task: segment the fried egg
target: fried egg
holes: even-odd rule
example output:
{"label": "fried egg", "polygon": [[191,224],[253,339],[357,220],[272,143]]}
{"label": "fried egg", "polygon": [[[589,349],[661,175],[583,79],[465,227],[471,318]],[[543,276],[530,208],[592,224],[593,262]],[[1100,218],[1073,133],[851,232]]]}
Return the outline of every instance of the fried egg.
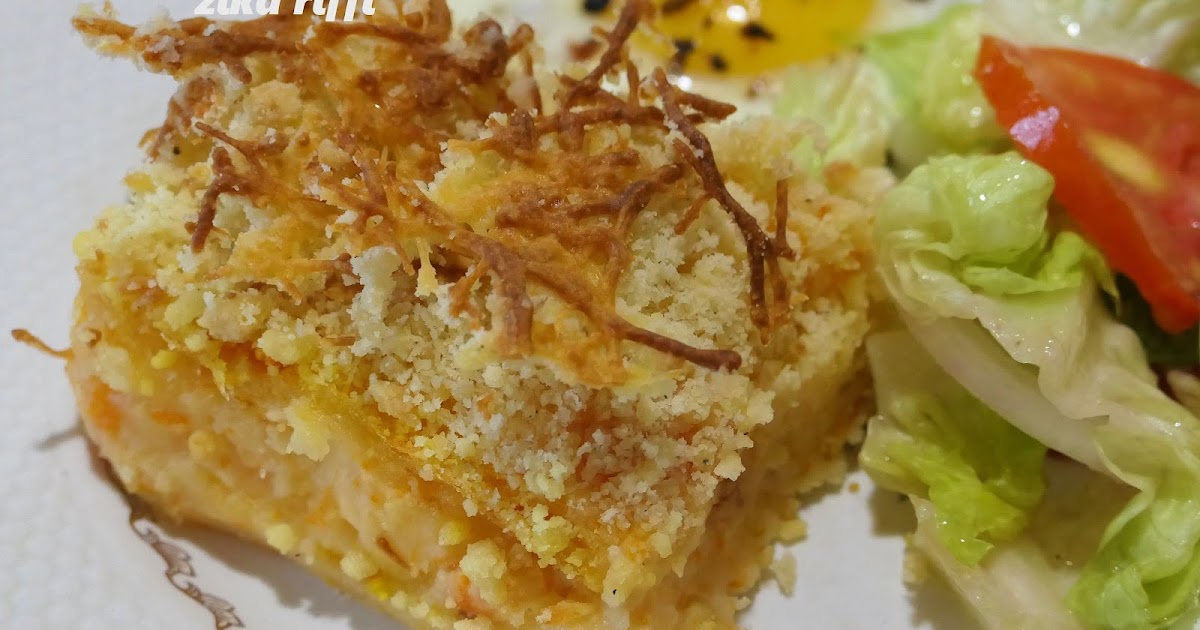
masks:
{"label": "fried egg", "polygon": [[699,74],[753,75],[777,69],[794,63],[815,60],[833,53],[852,43],[867,26],[877,0],[836,0],[825,2],[784,0],[656,0],[658,12],[654,25],[669,47],[669,57],[682,73]]}
{"label": "fried egg", "polygon": [[[666,66],[681,86],[735,104],[744,112],[767,111],[783,70],[792,65],[819,60],[854,46],[870,33],[901,28],[932,19],[946,6],[962,0],[652,0],[658,10],[655,19],[634,38],[634,51],[643,66]],[[620,5],[620,0],[515,0],[501,4],[494,0],[451,0],[451,6],[465,17],[478,13],[507,16],[530,23],[537,30],[549,62],[565,63],[603,49],[589,44],[593,27],[610,25]]]}

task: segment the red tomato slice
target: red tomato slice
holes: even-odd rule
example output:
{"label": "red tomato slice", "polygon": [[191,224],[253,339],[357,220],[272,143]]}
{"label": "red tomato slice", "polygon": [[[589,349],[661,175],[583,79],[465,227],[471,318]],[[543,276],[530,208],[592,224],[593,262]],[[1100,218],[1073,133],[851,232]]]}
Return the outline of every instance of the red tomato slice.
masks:
{"label": "red tomato slice", "polygon": [[1020,151],[1053,174],[1056,182],[1055,196],[1085,235],[1102,250],[1111,266],[1132,279],[1152,308],[1158,324],[1168,332],[1181,332],[1200,321],[1200,89],[1183,79],[1116,58],[1063,49],[1026,48],[985,35],[975,73],[999,119]]}

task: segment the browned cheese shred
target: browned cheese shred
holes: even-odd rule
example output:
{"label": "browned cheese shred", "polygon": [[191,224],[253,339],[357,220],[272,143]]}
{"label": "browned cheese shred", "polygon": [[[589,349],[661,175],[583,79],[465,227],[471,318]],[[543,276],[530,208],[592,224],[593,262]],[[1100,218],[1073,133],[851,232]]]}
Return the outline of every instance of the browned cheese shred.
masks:
{"label": "browned cheese shred", "polygon": [[[700,178],[708,197],[714,199],[730,216],[741,232],[745,242],[750,270],[750,297],[754,322],[765,332],[769,332],[771,317],[767,295],[768,275],[771,283],[774,303],[781,306],[789,303],[787,283],[778,265],[779,247],[768,236],[756,220],[731,194],[717,165],[711,143],[684,112],[685,106],[705,115],[720,118],[733,113],[732,106],[683,91],[670,83],[664,70],[659,67],[654,74],[655,84],[662,98],[666,115],[686,140],[675,140],[676,152],[683,157]],[[784,231],[787,224],[781,221]]]}
{"label": "browned cheese shred", "polygon": [[52,357],[62,359],[69,359],[73,356],[71,349],[59,350],[53,348],[40,338],[29,331],[24,329],[13,329],[10,334],[14,340]]}
{"label": "browned cheese shred", "polygon": [[[788,304],[788,287],[777,258],[796,256],[786,242],[787,182],[778,182],[773,239],[729,192],[701,124],[733,115],[735,107],[678,89],[659,68],[651,79],[662,106],[644,94],[641,76],[626,54],[627,42],[652,9],[647,0],[628,0],[611,31],[595,33],[604,50],[589,73],[578,79],[560,75],[549,114],[533,70],[533,29],[523,24],[507,36],[497,21],[484,20],[462,33],[460,45],[448,46],[454,30],[445,0],[430,0],[424,10],[365,21],[339,24],[291,15],[288,1],[281,14],[247,22],[217,23],[195,17],[153,31],[139,30],[106,17],[77,17],[74,26],[106,51],[135,58],[151,69],[171,75],[183,82],[162,126],[147,139],[150,158],[188,160],[207,153],[213,175],[191,228],[191,249],[198,253],[221,233],[213,228],[221,197],[236,196],[326,220],[352,209],[360,248],[420,238],[433,248],[435,264],[453,279],[451,311],[469,314],[473,326],[487,325],[470,296],[488,285],[503,305],[496,319],[502,356],[520,356],[533,352],[534,305],[528,287],[539,284],[583,315],[604,337],[614,357],[619,341],[630,341],[711,369],[738,369],[743,359],[734,351],[697,348],[631,324],[615,312],[618,285],[632,258],[628,244],[632,223],[661,194],[678,194],[680,180],[698,178],[704,195],[689,201],[676,229],[684,233],[711,200],[727,213],[742,235],[748,256],[752,318],[766,336],[774,315]],[[494,228],[481,232],[456,221],[418,186],[440,171],[439,148],[455,139],[455,123],[470,120],[488,126],[491,135],[470,143],[564,179],[588,178],[563,189],[529,187],[512,191],[512,203],[494,210]],[[259,140],[240,139],[201,119],[219,102],[221,86],[204,71],[219,65],[247,85],[267,66],[277,80],[297,86],[308,98],[321,98],[331,109],[327,124],[288,135],[281,132]],[[624,124],[668,136],[668,129],[680,132],[667,151],[674,162],[649,168],[638,151],[623,145],[593,155],[582,148],[586,130],[601,124]],[[353,36],[395,48],[393,63],[357,69],[336,45]],[[503,77],[515,59],[531,87],[525,95],[510,93]],[[332,169],[317,158],[318,146],[330,139],[350,160]],[[309,261],[308,269],[351,273],[348,254],[333,260]],[[601,85],[606,78],[623,75],[629,94],[619,97]],[[599,263],[603,273],[589,278],[575,262],[580,258]],[[561,150],[549,155],[538,149],[549,134]],[[396,155],[402,147],[418,147],[421,152],[404,157]]]}

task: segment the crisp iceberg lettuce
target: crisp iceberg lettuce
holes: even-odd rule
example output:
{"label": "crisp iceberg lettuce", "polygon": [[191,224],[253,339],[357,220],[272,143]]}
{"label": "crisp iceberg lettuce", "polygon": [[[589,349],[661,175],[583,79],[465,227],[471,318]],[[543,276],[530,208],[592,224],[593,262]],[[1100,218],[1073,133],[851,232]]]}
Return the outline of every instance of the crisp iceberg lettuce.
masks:
{"label": "crisp iceberg lettuce", "polygon": [[[1046,456],[1046,448],[1004,421],[954,381],[905,330],[876,333],[866,342],[881,414],[871,421],[859,459],[879,486],[910,495],[917,517],[917,529],[910,542],[944,575],[950,585],[962,595],[985,627],[1006,630],[1011,628],[1080,629],[1084,627],[1063,603],[1110,522],[1132,495],[1132,489],[1067,459]],[[911,429],[912,421],[904,418],[914,409],[942,412],[940,421]],[[933,490],[938,483],[955,487],[950,492]]]}
{"label": "crisp iceberg lettuce", "polygon": [[879,333],[867,342],[881,415],[871,425],[860,457],[865,467],[882,486],[927,499],[935,516],[939,543],[961,563],[972,566],[979,564],[996,543],[1010,541],[1023,531],[1044,490],[1042,466],[1046,448],[1002,419],[949,378],[905,332]]}
{"label": "crisp iceberg lettuce", "polygon": [[[1105,268],[1102,260],[1079,236],[1067,231],[1052,238],[1046,231],[1047,203],[1055,186],[1051,174],[1012,152],[983,158],[938,157],[915,171],[883,200],[876,219],[876,232],[881,248],[899,264],[884,267],[884,277],[897,285],[894,297],[906,310],[952,317],[968,317],[994,295],[1046,296],[1063,289],[1075,290],[1089,270],[1096,272]],[[931,299],[931,292],[945,299]]]}
{"label": "crisp iceberg lettuce", "polygon": [[783,90],[774,106],[779,115],[809,118],[823,128],[827,142],[819,162],[845,161],[860,166],[881,166],[885,165],[888,140],[900,114],[886,78],[880,70],[856,53],[833,58],[826,63],[795,67],[787,76]]}
{"label": "crisp iceberg lettuce", "polygon": [[1042,443],[1098,470],[1104,467],[1091,438],[1091,426],[1068,420],[1038,392],[1036,373],[1026,365],[1012,361],[1005,349],[972,321],[1004,304],[996,296],[1009,296],[1024,309],[1023,316],[1054,329],[1068,330],[1083,325],[1073,304],[1083,294],[1078,290],[1091,271],[1098,274],[1104,267],[1097,254],[1076,234],[1064,231],[1052,239],[1046,232],[1047,204],[1053,189],[1053,178],[1041,168],[1011,152],[998,156],[969,158],[953,156],[932,159],[886,195],[877,208],[876,239],[883,278],[912,331],[957,380],[1005,417],[1026,416],[1047,420],[1019,426]]}
{"label": "crisp iceberg lettuce", "polygon": [[1112,520],[1133,493],[1128,488],[1069,460],[1049,456],[1044,462],[1047,485],[1044,497],[1020,535],[994,549],[977,565],[964,565],[942,544],[938,532],[938,514],[929,500],[913,497],[918,526],[910,541],[943,575],[951,586],[968,602],[983,627],[998,630],[1068,630],[1081,629],[1085,626],[1063,603],[1079,578],[1080,569],[1098,546],[1106,524]]}
{"label": "crisp iceberg lettuce", "polygon": [[929,501],[913,498],[917,521],[917,528],[911,539],[911,545],[939,570],[949,584],[967,601],[982,627],[997,630],[1009,630],[1014,628],[1048,630],[1083,630],[1084,626],[1062,604],[1071,580],[1070,573],[1051,563],[1050,558],[1024,534],[997,549],[977,566],[964,565],[945,549],[937,535],[937,513]]}
{"label": "crisp iceberg lettuce", "polygon": [[872,35],[863,42],[863,54],[847,54],[824,63],[795,67],[787,77],[776,107],[777,114],[809,117],[824,127],[829,141],[827,147],[804,146],[799,151],[802,158],[818,167],[829,161],[847,161],[863,166],[879,166],[886,154],[899,172],[906,173],[932,156],[951,154],[981,154],[1001,152],[1011,145],[974,76],[981,35],[986,32],[1023,44],[1077,48],[1129,58],[1200,82],[1200,3],[1195,0],[985,0],[982,4],[970,3],[950,7],[934,21],[915,27]]}
{"label": "crisp iceberg lettuce", "polygon": [[1077,48],[1129,59],[1144,65],[1188,72],[1187,67],[1177,67],[1200,38],[1200,3],[1195,0],[1042,0],[1023,2],[1008,0],[986,0],[983,8],[988,32],[1014,42],[1031,45]]}
{"label": "crisp iceberg lettuce", "polygon": [[1020,430],[1044,444],[1136,490],[1136,494],[1112,520],[1068,597],[1071,609],[1089,626],[1118,628],[1154,627],[1176,620],[1196,605],[1200,584],[1200,420],[1161,391],[1136,334],[1114,318],[1103,303],[1101,286],[1114,290],[1100,257],[1075,233],[1056,229],[1047,209],[1053,182],[1043,170],[1011,153],[997,156],[949,157],[929,161],[882,199],[877,209],[876,240],[881,275],[915,337],[953,378]]}
{"label": "crisp iceberg lettuce", "polygon": [[934,154],[992,152],[1008,146],[1008,137],[996,121],[994,112],[973,75],[979,50],[982,21],[978,7],[961,6],[949,9],[935,21],[918,27],[877,35],[863,43],[868,58],[885,72],[889,79],[903,116],[893,132],[892,149],[898,167],[905,172]]}

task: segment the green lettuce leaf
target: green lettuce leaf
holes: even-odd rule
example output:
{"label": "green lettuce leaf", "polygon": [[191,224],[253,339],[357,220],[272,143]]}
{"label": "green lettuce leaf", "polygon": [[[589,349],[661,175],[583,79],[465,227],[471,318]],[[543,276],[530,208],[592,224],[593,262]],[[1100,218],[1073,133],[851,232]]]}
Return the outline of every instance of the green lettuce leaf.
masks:
{"label": "green lettuce leaf", "polygon": [[1030,300],[1079,287],[1088,271],[1099,273],[1106,269],[1100,256],[1074,232],[1062,232],[1052,238],[1046,230],[1047,204],[1055,185],[1052,175],[1011,151],[1002,155],[976,158],[953,156],[935,158],[909,175],[882,200],[876,219],[876,234],[881,249],[894,264],[884,266],[884,277],[894,284],[893,296],[906,311],[969,319],[981,304],[998,295],[1024,295]]}
{"label": "green lettuce leaf", "polygon": [[1155,627],[1174,621],[1195,607],[1200,587],[1200,420],[1160,390],[1137,335],[1105,309],[1099,286],[1112,284],[1096,252],[1068,230],[1053,234],[1046,208],[1051,192],[1048,175],[1035,165],[1010,154],[996,156],[950,157],[931,161],[886,195],[877,207],[876,240],[880,271],[911,332],[944,369],[975,396],[1036,440],[1138,491],[1109,524],[1094,556],[1088,561],[1068,600],[1072,609],[1088,625],[1109,628]]}
{"label": "green lettuce leaf", "polygon": [[1193,368],[1200,365],[1200,326],[1194,326],[1183,333],[1171,334],[1164,332],[1154,321],[1151,308],[1141,295],[1134,283],[1124,276],[1117,276],[1118,297],[1110,307],[1121,321],[1136,332],[1143,345],[1149,361],[1154,365],[1171,368]]}
{"label": "green lettuce leaf", "polygon": [[1011,0],[985,0],[983,10],[988,32],[1015,42],[1031,45],[1077,48],[1129,59],[1141,64],[1189,73],[1184,59],[1200,37],[1200,3],[1193,0],[1039,0],[1035,2],[1015,2]]}
{"label": "green lettuce leaf", "polygon": [[1072,586],[1079,579],[1080,569],[1094,552],[1103,534],[1104,526],[1116,516],[1132,494],[1128,488],[1069,460],[1052,457],[1045,459],[1046,493],[1020,536],[995,547],[978,565],[965,565],[952,555],[938,537],[938,515],[930,501],[917,497],[912,499],[917,519],[917,529],[911,539],[912,546],[940,571],[952,587],[968,602],[984,628],[1003,630],[1018,628],[1026,629],[1081,630],[1084,624],[1063,605]]}
{"label": "green lettuce leaf", "polygon": [[859,166],[881,166],[885,164],[888,139],[900,115],[887,80],[880,70],[858,54],[846,54],[822,63],[795,67],[785,78],[783,90],[775,104],[775,110],[779,115],[809,118],[823,128],[827,144],[819,162],[847,161]]}
{"label": "green lettuce leaf", "polygon": [[973,6],[957,6],[946,11],[935,21],[913,28],[876,35],[864,43],[867,57],[885,72],[889,79],[903,116],[893,133],[891,144],[897,167],[902,171],[909,170],[933,154],[994,152],[1008,146],[1007,136],[995,119],[995,114],[973,75],[979,49],[982,21],[979,9]]}
{"label": "green lettuce leaf", "polygon": [[867,343],[882,415],[872,423],[860,457],[865,469],[884,487],[927,499],[936,515],[936,528],[940,544],[960,562],[973,567],[979,563],[996,543],[1012,540],[1024,529],[1043,492],[1042,464],[1047,448],[1019,431],[952,381],[906,332],[877,334]]}

